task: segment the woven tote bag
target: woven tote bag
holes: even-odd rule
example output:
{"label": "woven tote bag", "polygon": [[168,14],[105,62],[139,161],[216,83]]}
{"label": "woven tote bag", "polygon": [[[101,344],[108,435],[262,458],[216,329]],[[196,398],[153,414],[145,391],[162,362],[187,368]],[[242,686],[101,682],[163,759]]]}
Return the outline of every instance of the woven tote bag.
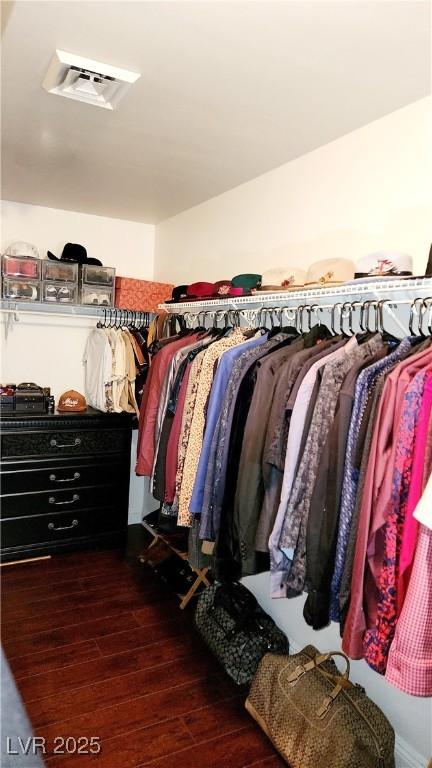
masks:
{"label": "woven tote bag", "polygon": [[[321,654],[312,646],[307,646],[301,652],[291,656],[266,654],[260,663],[246,702],[246,708],[270,739],[291,768],[394,768],[394,732],[389,722],[378,706],[367,697],[363,688],[349,681],[349,659],[340,652]],[[346,663],[346,671],[341,675],[331,656],[342,656]]]}

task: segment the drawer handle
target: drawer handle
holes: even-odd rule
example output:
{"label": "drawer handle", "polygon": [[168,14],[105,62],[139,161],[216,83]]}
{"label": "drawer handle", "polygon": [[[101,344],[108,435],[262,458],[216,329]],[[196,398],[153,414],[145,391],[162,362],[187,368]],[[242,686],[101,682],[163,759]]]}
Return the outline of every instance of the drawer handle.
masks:
{"label": "drawer handle", "polygon": [[81,439],[76,437],[73,443],[62,444],[58,443],[56,439],[52,438],[50,441],[50,445],[53,447],[62,448],[66,448],[79,446],[81,443]]}
{"label": "drawer handle", "polygon": [[60,479],[62,478],[57,478],[55,474],[50,474],[49,478],[52,482],[63,483],[72,482],[76,480],[80,479],[81,476],[79,472],[75,472],[73,476],[74,477]]}
{"label": "drawer handle", "polygon": [[73,519],[71,525],[67,526],[58,526],[57,528],[53,522],[48,523],[48,528],[49,530],[58,531],[62,531],[71,529],[77,526],[78,526],[79,522],[77,519]]}
{"label": "drawer handle", "polygon": [[74,494],[72,498],[73,499],[62,501],[56,501],[56,500],[54,496],[50,496],[49,498],[49,502],[50,504],[59,505],[65,505],[72,504],[79,500],[79,498],[80,498],[78,494]]}

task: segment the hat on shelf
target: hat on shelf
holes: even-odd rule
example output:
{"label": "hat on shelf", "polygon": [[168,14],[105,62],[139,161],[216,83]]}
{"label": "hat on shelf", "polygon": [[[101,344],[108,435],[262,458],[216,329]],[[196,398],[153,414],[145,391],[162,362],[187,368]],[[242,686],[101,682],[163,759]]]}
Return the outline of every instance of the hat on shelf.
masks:
{"label": "hat on shelf", "polygon": [[187,295],[185,300],[188,301],[193,300],[210,299],[214,297],[215,289],[215,284],[207,282],[197,282],[190,284],[187,288]]}
{"label": "hat on shelf", "polygon": [[278,267],[263,273],[261,286],[256,290],[259,292],[273,292],[289,290],[296,290],[304,287],[306,273],[304,270],[293,267]]}
{"label": "hat on shelf", "polygon": [[29,243],[20,241],[16,241],[9,246],[5,251],[5,255],[16,256],[21,256],[28,257],[39,258],[39,252],[36,246]]}
{"label": "hat on shelf", "polygon": [[306,289],[315,288],[325,288],[340,285],[351,280],[354,276],[354,263],[350,260],[342,258],[336,258],[332,259],[327,259],[315,262],[308,268],[304,288]]}
{"label": "hat on shelf", "polygon": [[187,298],[188,285],[181,285],[175,286],[172,290],[171,299],[165,301],[165,303],[177,303]]}
{"label": "hat on shelf", "polygon": [[87,410],[87,404],[84,396],[78,392],[74,390],[70,390],[63,393],[60,397],[58,402],[57,409],[60,412],[81,412]]}
{"label": "hat on shelf", "polygon": [[214,294],[214,298],[228,298],[243,295],[244,291],[242,287],[237,287],[233,286],[232,281],[228,280],[221,280],[214,283],[215,290]]}
{"label": "hat on shelf", "polygon": [[243,295],[247,295],[254,289],[258,288],[261,284],[262,280],[262,276],[258,274],[247,273],[238,275],[232,278],[231,282],[234,288],[243,288]]}
{"label": "hat on shelf", "polygon": [[407,254],[394,251],[378,251],[367,255],[358,260],[355,266],[354,279],[378,278],[409,277],[413,275],[412,268],[412,257]]}
{"label": "hat on shelf", "polygon": [[103,266],[101,262],[97,259],[87,256],[87,251],[85,247],[79,244],[70,243],[66,243],[63,249],[60,259],[50,251],[47,251],[48,258],[52,260],[71,262],[82,264],[86,264],[98,266]]}

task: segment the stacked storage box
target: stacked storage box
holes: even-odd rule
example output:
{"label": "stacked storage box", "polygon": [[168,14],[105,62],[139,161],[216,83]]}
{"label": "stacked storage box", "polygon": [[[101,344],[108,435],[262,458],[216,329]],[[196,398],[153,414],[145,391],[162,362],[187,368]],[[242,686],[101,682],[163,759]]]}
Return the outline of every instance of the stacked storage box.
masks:
{"label": "stacked storage box", "polygon": [[80,269],[81,304],[85,305],[114,306],[115,282],[115,269],[113,268],[87,264],[83,264]]}
{"label": "stacked storage box", "polygon": [[41,263],[39,259],[34,257],[15,255],[5,255],[2,256],[2,273],[3,277],[2,294],[3,298],[21,301],[41,301],[41,271],[40,269]]}
{"label": "stacked storage box", "polygon": [[77,304],[79,299],[78,290],[78,264],[73,262],[44,260],[42,263],[42,275],[43,279],[42,296],[42,301],[65,304]]}

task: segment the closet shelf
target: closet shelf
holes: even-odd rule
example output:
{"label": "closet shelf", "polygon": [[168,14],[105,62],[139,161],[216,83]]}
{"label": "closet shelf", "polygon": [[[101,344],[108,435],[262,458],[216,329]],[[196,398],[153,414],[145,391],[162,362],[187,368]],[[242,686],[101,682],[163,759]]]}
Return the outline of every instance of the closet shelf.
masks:
{"label": "closet shelf", "polygon": [[50,304],[46,302],[27,302],[25,301],[19,302],[7,300],[0,301],[0,313],[15,315],[23,314],[48,315],[70,317],[74,316],[91,319],[98,318],[104,308],[100,306],[66,305]]}
{"label": "closet shelf", "polygon": [[238,297],[231,299],[208,299],[197,301],[160,304],[158,308],[172,314],[181,314],[186,312],[197,313],[205,309],[210,310],[225,310],[256,309],[275,306],[295,307],[302,303],[313,304],[335,303],[339,300],[351,301],[373,299],[384,299],[398,301],[405,300],[410,301],[416,297],[427,298],[432,297],[432,277],[417,277],[417,278],[378,280],[374,282],[364,282],[358,281],[354,283],[319,289],[314,288],[295,291],[284,291],[268,293],[258,293],[250,296]]}

